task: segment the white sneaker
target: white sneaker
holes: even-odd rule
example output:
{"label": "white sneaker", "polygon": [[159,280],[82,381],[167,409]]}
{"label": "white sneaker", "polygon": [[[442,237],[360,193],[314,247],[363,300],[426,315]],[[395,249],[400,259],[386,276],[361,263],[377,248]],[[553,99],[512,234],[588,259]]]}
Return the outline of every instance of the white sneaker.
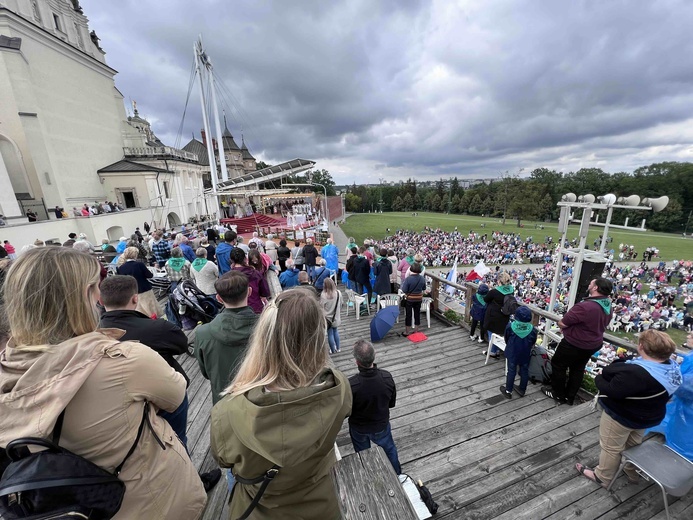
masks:
{"label": "white sneaker", "polygon": [[471,335],[468,337],[472,340],[474,340],[476,337],[477,336]]}
{"label": "white sneaker", "polygon": [[479,338],[478,336],[478,343],[485,343],[480,336]]}

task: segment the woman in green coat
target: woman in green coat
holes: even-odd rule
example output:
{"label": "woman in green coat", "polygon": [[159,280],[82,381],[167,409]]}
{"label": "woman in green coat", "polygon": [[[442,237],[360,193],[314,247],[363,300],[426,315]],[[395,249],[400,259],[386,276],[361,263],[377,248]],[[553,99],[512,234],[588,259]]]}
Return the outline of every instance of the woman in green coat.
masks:
{"label": "woman in green coat", "polygon": [[[284,518],[331,520],[342,517],[330,474],[335,461],[334,442],[344,420],[351,412],[352,399],[349,382],[342,373],[331,367],[327,346],[325,318],[318,302],[312,298],[305,298],[302,291],[285,291],[264,309],[251,338],[247,353],[233,381],[225,391],[227,395],[212,409],[211,440],[212,454],[221,467],[231,468],[236,481],[229,508],[229,518],[236,519],[244,514],[264,486],[264,492],[249,517],[258,520]],[[264,475],[273,476],[265,486],[262,482]]]}

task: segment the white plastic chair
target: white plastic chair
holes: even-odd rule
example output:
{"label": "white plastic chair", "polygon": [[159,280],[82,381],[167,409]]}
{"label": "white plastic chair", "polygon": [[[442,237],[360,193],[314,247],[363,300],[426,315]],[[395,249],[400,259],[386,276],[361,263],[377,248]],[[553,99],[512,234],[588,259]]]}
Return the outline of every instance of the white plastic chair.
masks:
{"label": "white plastic chair", "polygon": [[[351,289],[347,289],[346,292],[348,301],[351,305],[347,304],[346,309],[346,316],[348,317],[349,309],[352,305],[355,308],[356,318],[358,321],[360,317],[360,307],[362,303],[366,302],[368,296],[359,295]],[[369,315],[370,315],[370,306],[367,304],[366,308]]]}
{"label": "white plastic chair", "polygon": [[[397,294],[386,294],[382,295],[377,295],[377,308],[380,309],[387,307],[393,306],[400,307],[401,297]],[[398,315],[396,322],[399,323],[399,317]]]}
{"label": "white plastic chair", "polygon": [[430,330],[431,327],[431,321],[430,314],[431,310],[432,298],[428,297],[424,297],[422,300],[421,311],[426,313],[427,325]]}
{"label": "white plastic chair", "polygon": [[[492,332],[487,348],[485,365],[488,364],[490,358],[491,352],[491,348],[495,345],[499,349],[504,352],[506,347],[505,341],[503,337]],[[507,358],[505,364],[505,372],[507,375]]]}

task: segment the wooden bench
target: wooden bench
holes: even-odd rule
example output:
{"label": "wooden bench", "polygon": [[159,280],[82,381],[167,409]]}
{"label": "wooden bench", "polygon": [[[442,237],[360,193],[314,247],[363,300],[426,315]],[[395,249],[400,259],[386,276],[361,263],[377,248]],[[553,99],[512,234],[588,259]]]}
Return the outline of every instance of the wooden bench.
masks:
{"label": "wooden bench", "polygon": [[418,520],[418,516],[402,488],[398,478],[382,448],[378,446],[374,446],[369,449],[346,456],[336,464],[333,470],[333,478],[337,495],[342,508],[343,518],[347,519],[380,520],[394,519],[403,520]]}

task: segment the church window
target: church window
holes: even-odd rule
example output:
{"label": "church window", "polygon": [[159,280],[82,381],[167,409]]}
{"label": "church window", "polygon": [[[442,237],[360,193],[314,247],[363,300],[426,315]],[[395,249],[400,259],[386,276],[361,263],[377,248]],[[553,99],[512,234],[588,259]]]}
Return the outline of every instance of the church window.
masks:
{"label": "church window", "polygon": [[63,32],[59,15],[54,13],[53,15],[54,25],[56,30],[62,32]]}
{"label": "church window", "polygon": [[41,17],[39,9],[37,0],[32,0],[32,6],[34,19],[39,22],[41,22]]}
{"label": "church window", "polygon": [[170,198],[169,189],[169,185],[168,181],[164,181],[163,184],[165,198],[168,199]]}

